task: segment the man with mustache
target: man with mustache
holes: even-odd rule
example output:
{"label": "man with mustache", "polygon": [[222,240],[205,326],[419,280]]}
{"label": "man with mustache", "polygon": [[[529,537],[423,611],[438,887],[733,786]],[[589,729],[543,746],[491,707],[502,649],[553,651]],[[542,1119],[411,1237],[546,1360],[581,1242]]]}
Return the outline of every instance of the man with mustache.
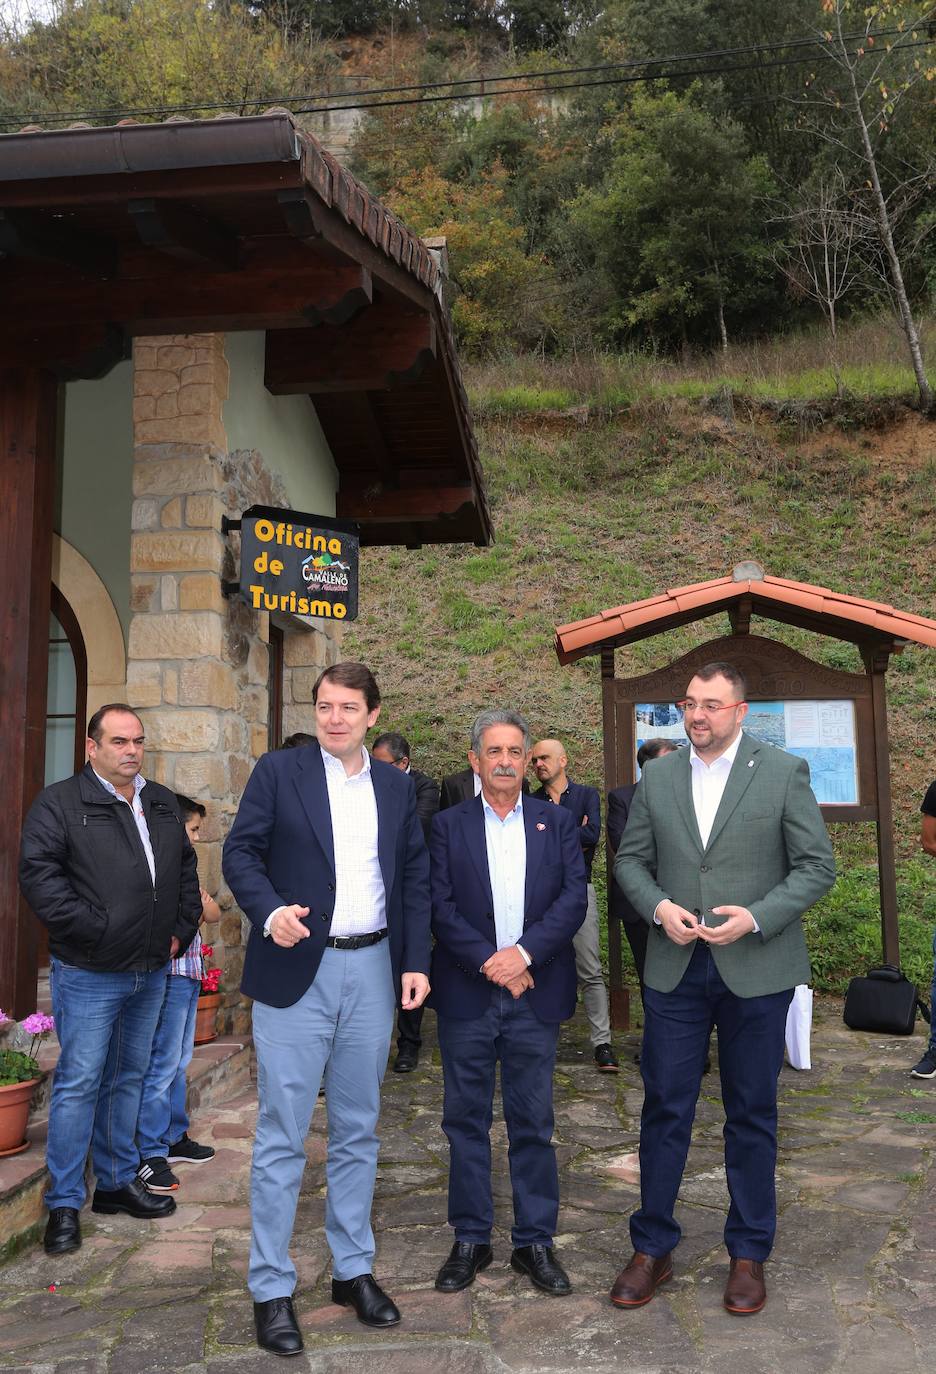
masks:
{"label": "man with mustache", "polygon": [[433,820],[430,839],[434,948],[431,977],[444,1075],[443,1129],[450,1144],[449,1219],[455,1242],[435,1281],[438,1291],[454,1292],[467,1287],[492,1260],[491,1234],[494,1221],[490,1140],[496,1067],[499,1060],[514,1209],[512,1267],[550,1295],[566,1295],[572,1287],[552,1248],[558,1214],[558,1174],[553,1144],[552,1082],[559,1023],[573,1014],[576,1002],[576,975],[572,940],[586,913],[586,876],[577,826],[568,811],[520,793],[532,750],[527,721],[514,711],[488,710],[475,719],[469,761],[481,784],[480,794],[439,813]]}

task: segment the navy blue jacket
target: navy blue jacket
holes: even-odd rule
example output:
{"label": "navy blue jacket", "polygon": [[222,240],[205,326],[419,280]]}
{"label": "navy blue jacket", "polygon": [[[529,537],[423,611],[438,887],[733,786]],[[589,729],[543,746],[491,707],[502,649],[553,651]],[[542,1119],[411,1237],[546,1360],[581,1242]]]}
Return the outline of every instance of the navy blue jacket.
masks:
{"label": "navy blue jacket", "polygon": [[[601,803],[599,793],[595,788],[567,779],[567,787],[557,804],[570,812],[578,828],[578,834],[585,862],[587,880],[591,882],[593,860],[601,829]],[[546,802],[553,804],[545,787],[541,787],[534,795]],[[586,816],[587,824],[581,824]]]}
{"label": "navy blue jacket", "polygon": [[[481,797],[477,797],[439,812],[433,820],[430,838],[434,946],[429,1004],[441,1015],[473,1020],[488,1008],[491,985],[479,969],[497,950]],[[586,915],[586,875],[577,826],[566,810],[524,795],[523,812],[527,848],[523,945],[532,960],[530,971],[536,985],[525,994],[541,1022],[559,1022],[573,1015],[576,1002],[576,975],[572,939]]]}
{"label": "navy blue jacket", "polygon": [[[270,1006],[287,1007],[299,1000],[315,979],[334,912],[336,875],[330,810],[321,747],[315,742],[305,747],[268,753],[260,759],[250,777],[223,852],[223,874],[251,926],[241,987],[245,994]],[[390,951],[397,997],[401,972],[430,972],[430,907],[427,851],[416,809],[415,791],[411,778],[391,765],[371,759],[371,769],[378,816],[378,857],[385,884]],[[265,920],[277,907],[294,903],[309,907],[310,938],[287,950],[262,934]]]}

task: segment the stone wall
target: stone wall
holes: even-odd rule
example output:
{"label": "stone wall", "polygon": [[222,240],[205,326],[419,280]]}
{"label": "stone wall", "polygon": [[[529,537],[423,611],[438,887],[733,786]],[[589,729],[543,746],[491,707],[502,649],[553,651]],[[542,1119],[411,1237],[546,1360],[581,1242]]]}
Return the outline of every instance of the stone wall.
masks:
{"label": "stone wall", "polygon": [[[134,350],[134,441],[131,564],[131,611],[127,666],[127,699],[141,713],[147,736],[146,775],[205,803],[208,809],[198,850],[200,882],[216,897],[223,913],[213,961],[224,967],[222,1029],[240,1034],[248,1028],[247,1008],[238,991],[243,958],[244,921],[221,877],[221,847],[254,762],[268,747],[269,671],[269,615],[251,610],[239,597],[224,598],[221,583],[236,578],[237,537],[222,535],[221,515],[238,516],[250,504],[290,505],[281,481],[255,452],[227,452],[222,409],[230,381],[222,334],[137,339]],[[340,658],[340,628],[290,622],[284,625],[284,733],[311,728],[311,685],[321,667]]]}

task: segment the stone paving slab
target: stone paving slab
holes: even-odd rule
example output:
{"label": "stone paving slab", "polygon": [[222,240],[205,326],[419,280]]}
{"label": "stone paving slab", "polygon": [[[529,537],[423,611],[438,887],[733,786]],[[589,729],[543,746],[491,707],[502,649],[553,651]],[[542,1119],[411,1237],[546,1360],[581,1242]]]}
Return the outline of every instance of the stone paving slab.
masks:
{"label": "stone paving slab", "polygon": [[[384,1145],[373,1214],[378,1241],[377,1274],[403,1310],[403,1324],[389,1333],[370,1332],[330,1300],[330,1270],[324,1237],[325,1109],[316,1108],[294,1244],[299,1280],[296,1302],[308,1349],[288,1367],[323,1374],[719,1374],[930,1374],[936,1338],[936,1175],[932,1170],[936,1085],[909,1078],[922,1041],[847,1032],[837,1003],[817,1001],[812,1072],[781,1075],[778,1241],[768,1269],[769,1303],[754,1319],[733,1318],[720,1307],[726,1264],[722,1241],[726,1200],[717,1069],[705,1081],[678,1213],[684,1231],[672,1280],[649,1306],[629,1313],[612,1308],[606,1294],[629,1253],[627,1219],[638,1198],[635,1169],[641,1095],[634,1034],[620,1039],[621,1074],[595,1073],[582,1017],[563,1030],[556,1082],[556,1137],[562,1184],[558,1245],[576,1291],[561,1301],[541,1295],[509,1268],[510,1196],[503,1125],[493,1131],[496,1207],[495,1262],[468,1291],[448,1297],[435,1293],[432,1280],[451,1243],[446,1213],[446,1144],[440,1129],[441,1071],[431,1015],[421,1065],[412,1076],[387,1075],[382,1131]],[[74,1255],[50,1259],[35,1245],[0,1268],[0,1372],[16,1374],[268,1374],[282,1363],[254,1347],[251,1303],[244,1289],[249,1234],[248,1179],[256,1094],[237,1085],[234,1096],[200,1110],[192,1131],[219,1151],[209,1166],[179,1166],[178,1211],[165,1224],[83,1213],[84,1246]]]}

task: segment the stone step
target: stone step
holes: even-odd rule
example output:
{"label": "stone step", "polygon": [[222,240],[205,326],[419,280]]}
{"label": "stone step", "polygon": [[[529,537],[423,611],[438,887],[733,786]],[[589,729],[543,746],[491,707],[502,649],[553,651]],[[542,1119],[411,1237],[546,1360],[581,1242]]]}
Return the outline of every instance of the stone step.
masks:
{"label": "stone step", "polygon": [[[0,1262],[39,1237],[46,1221],[42,1198],[48,1177],[45,1162],[50,1080],[48,1076],[36,1091],[27,1132],[30,1148],[19,1154],[0,1159]],[[200,1108],[219,1105],[250,1088],[252,1075],[253,1051],[250,1041],[234,1037],[218,1037],[215,1041],[196,1047],[188,1072],[188,1107],[195,1119]],[[39,1060],[45,1070],[52,1070],[57,1055],[44,1048]]]}

